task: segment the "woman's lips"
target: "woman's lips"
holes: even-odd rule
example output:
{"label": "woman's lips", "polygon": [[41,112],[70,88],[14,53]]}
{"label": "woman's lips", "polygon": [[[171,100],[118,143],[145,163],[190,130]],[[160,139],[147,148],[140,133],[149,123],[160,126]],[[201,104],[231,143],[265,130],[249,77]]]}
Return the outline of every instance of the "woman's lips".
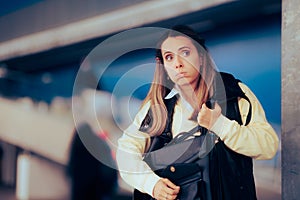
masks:
{"label": "woman's lips", "polygon": [[187,74],[185,72],[182,72],[177,74],[176,75],[177,78],[182,78],[186,77]]}

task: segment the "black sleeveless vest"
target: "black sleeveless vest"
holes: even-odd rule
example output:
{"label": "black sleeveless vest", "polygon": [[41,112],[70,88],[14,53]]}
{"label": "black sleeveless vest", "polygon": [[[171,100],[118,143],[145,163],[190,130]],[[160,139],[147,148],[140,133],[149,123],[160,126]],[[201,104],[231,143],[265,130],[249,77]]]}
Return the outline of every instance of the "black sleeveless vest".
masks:
{"label": "black sleeveless vest", "polygon": [[[253,167],[252,158],[235,152],[228,148],[220,139],[219,141],[212,150],[209,155],[210,163],[210,177],[212,197],[213,200],[257,200],[256,193],[253,172]],[[241,116],[238,105],[238,98],[243,98],[248,101],[250,105],[245,125],[246,125],[250,122],[252,110],[251,104],[248,98],[241,89],[238,84],[240,81],[236,79],[230,74],[220,72],[223,83],[217,80],[217,90],[216,99],[222,108],[222,114],[231,120],[235,120],[240,124],[242,124]],[[222,104],[222,96],[218,91],[218,84],[224,84],[226,95],[226,101]]]}

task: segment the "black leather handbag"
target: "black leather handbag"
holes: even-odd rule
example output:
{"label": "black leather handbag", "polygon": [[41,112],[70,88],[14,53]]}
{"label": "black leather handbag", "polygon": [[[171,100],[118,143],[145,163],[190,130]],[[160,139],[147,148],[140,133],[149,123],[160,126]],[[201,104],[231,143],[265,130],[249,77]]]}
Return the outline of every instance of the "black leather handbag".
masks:
{"label": "black leather handbag", "polygon": [[[159,149],[145,153],[144,160],[156,174],[162,177],[167,178],[175,184],[180,186],[180,192],[177,197],[178,199],[183,200],[210,199],[210,195],[209,172],[209,159],[207,155],[213,147],[216,139],[216,136],[212,133],[207,133],[207,131],[204,127],[197,126],[189,131],[179,134],[168,143]],[[143,194],[149,197],[138,197],[138,191],[135,191],[135,199],[153,199],[148,194]],[[155,146],[155,140],[151,142]]]}

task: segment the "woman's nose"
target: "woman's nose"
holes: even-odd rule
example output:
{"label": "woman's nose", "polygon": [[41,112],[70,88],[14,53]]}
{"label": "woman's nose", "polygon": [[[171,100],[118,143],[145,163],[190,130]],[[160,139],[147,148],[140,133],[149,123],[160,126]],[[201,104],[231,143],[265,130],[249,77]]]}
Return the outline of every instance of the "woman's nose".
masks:
{"label": "woman's nose", "polygon": [[176,64],[176,69],[182,68],[184,66],[181,64],[177,65]]}
{"label": "woman's nose", "polygon": [[175,67],[176,69],[181,68],[183,67],[182,58],[178,55],[176,55],[175,60]]}

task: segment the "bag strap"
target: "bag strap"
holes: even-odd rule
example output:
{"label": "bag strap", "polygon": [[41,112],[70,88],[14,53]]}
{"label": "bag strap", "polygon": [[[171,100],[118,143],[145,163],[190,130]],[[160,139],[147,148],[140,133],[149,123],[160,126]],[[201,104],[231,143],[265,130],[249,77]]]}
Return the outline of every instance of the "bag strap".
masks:
{"label": "bag strap", "polygon": [[[167,145],[172,145],[183,141],[194,135],[196,133],[200,131],[202,135],[203,133],[199,130],[203,127],[199,126],[197,126],[193,128],[187,132],[182,132],[175,136]],[[204,132],[205,135],[206,133]]]}
{"label": "bag strap", "polygon": [[249,106],[249,110],[247,116],[245,125],[248,125],[250,122],[252,115],[252,106],[250,101],[248,97],[243,93],[243,95],[241,97],[245,99],[247,102],[248,100]]}
{"label": "bag strap", "polygon": [[169,137],[170,136],[172,139],[172,128],[173,116],[175,105],[178,99],[178,95],[175,95],[175,96],[169,99],[165,99],[164,101],[167,108],[168,116],[166,126],[164,132],[165,133],[170,133]]}
{"label": "bag strap", "polygon": [[223,104],[228,105],[227,103],[232,100],[234,101],[235,111],[236,115],[232,118],[230,117],[230,113],[228,116],[228,113],[222,113],[227,117],[236,121],[240,124],[242,124],[240,113],[238,106],[238,102],[237,100],[238,98],[242,98],[246,100],[249,104],[249,108],[247,116],[245,125],[249,125],[252,115],[252,107],[251,103],[249,99],[242,90],[239,85],[240,81],[241,80],[235,78],[232,74],[229,74],[224,72],[220,72],[220,76],[216,76],[216,94],[214,94],[214,97],[217,102],[221,105]]}

